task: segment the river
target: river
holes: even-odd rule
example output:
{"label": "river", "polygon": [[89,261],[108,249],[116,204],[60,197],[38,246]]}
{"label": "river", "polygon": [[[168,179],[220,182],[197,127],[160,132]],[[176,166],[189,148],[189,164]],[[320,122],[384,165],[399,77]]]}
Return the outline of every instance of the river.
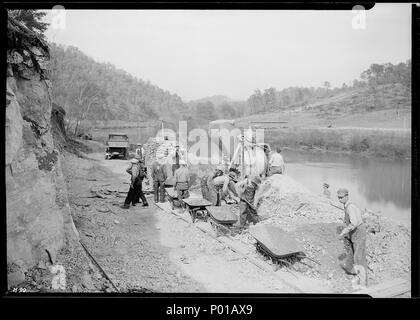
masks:
{"label": "river", "polygon": [[368,209],[374,212],[380,211],[380,214],[401,223],[411,225],[411,160],[394,160],[374,158],[369,158],[339,154],[285,150],[282,152],[286,165],[286,173],[315,193],[322,194],[323,190],[322,186],[326,181],[330,186],[331,196],[337,203],[336,191],[343,186],[349,190],[350,199],[362,209]]}

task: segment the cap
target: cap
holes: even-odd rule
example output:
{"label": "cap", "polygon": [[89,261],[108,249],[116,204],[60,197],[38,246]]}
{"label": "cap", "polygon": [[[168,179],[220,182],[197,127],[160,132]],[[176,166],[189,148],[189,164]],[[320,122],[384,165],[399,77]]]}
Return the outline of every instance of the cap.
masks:
{"label": "cap", "polygon": [[344,188],[340,188],[337,192],[337,195],[343,196],[347,196],[349,192],[348,190]]}
{"label": "cap", "polygon": [[258,185],[261,184],[261,180],[260,177],[256,176],[252,178],[251,181],[253,183]]}
{"label": "cap", "polygon": [[224,171],[224,169],[223,165],[219,165],[215,168],[217,169],[215,170]]}
{"label": "cap", "polygon": [[329,188],[329,184],[328,183],[324,183],[323,186],[327,188]]}
{"label": "cap", "polygon": [[140,162],[136,159],[134,158],[129,161],[134,164]]}
{"label": "cap", "polygon": [[142,145],[142,143],[137,143],[137,145]]}
{"label": "cap", "polygon": [[236,173],[231,171],[232,172],[229,172],[228,176],[233,179],[236,179],[237,178]]}

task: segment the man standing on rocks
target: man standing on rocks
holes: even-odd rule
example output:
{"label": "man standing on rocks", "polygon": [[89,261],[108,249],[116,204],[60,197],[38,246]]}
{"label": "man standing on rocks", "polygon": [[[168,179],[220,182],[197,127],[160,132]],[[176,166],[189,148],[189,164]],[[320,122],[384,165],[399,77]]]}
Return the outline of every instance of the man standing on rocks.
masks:
{"label": "man standing on rocks", "polygon": [[190,179],[191,177],[189,171],[187,167],[187,163],[183,160],[180,160],[179,165],[180,163],[180,168],[177,169],[174,174],[175,177],[175,181],[174,186],[177,192],[177,198],[180,203],[182,208],[184,208],[184,204],[182,200],[189,197],[189,193]]}
{"label": "man standing on rocks", "polygon": [[361,210],[356,205],[349,201],[348,190],[344,188],[342,188],[337,191],[337,195],[340,202],[344,204],[344,208],[345,214],[344,221],[346,225],[339,235],[339,239],[344,239],[346,242],[348,250],[344,263],[339,264],[348,274],[357,276],[356,280],[358,280],[360,286],[364,287],[367,286],[367,277],[366,273],[367,269],[366,254],[366,236],[367,234],[366,227],[363,221]]}
{"label": "man standing on rocks", "polygon": [[154,195],[154,199],[155,203],[159,202],[160,201],[161,203],[165,202],[165,191],[164,184],[167,178],[167,176],[166,171],[164,167],[159,161],[155,161],[153,164],[152,169],[152,173],[151,173],[153,181]]}
{"label": "man standing on rocks", "polygon": [[257,213],[255,205],[256,206],[259,200],[256,196],[257,191],[261,182],[260,177],[256,176],[251,179],[247,178],[237,183],[236,187],[237,193],[240,199],[239,206],[239,223],[241,227],[244,227],[247,221],[252,222],[255,224],[259,222],[260,218]]}

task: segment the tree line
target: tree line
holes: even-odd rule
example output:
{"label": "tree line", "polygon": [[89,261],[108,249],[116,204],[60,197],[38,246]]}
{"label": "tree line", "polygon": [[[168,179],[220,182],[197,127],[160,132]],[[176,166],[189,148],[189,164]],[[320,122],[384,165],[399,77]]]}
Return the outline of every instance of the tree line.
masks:
{"label": "tree line", "polygon": [[366,88],[374,93],[379,90],[385,85],[401,85],[405,90],[405,94],[409,96],[411,89],[411,59],[405,63],[401,63],[394,65],[390,63],[382,64],[373,64],[366,70],[361,73],[361,80],[355,80],[350,84],[343,83],[342,86],[331,89],[331,84],[327,81],[324,82],[324,86],[316,88],[312,87],[290,87],[279,91],[272,87],[262,91],[258,89],[248,98],[246,108],[244,114],[248,115],[254,113],[294,107],[305,106],[307,103],[312,102],[355,89]]}
{"label": "tree line", "polygon": [[[201,126],[210,121],[223,118],[232,119],[260,112],[279,110],[295,107],[304,106],[308,103],[323,99],[344,92],[364,88],[373,92],[379,91],[383,85],[398,84],[404,87],[406,95],[410,95],[411,85],[411,60],[394,65],[390,63],[382,64],[373,64],[366,70],[362,72],[360,80],[355,80],[350,84],[344,84],[339,88],[332,88],[329,82],[325,81],[323,87],[291,87],[279,90],[273,87],[264,90],[256,89],[252,95],[245,101],[232,102],[228,101],[215,104],[210,101],[204,101],[186,103],[178,96],[160,88],[147,81],[137,78],[109,63],[98,63],[75,47],[50,43],[51,69],[51,79],[53,86],[54,101],[63,107],[67,113],[66,118],[73,122],[76,133],[79,125],[84,119],[99,120],[147,121],[160,119],[168,123],[176,124],[178,120],[188,120],[193,126]],[[41,20],[46,14],[35,10],[8,10],[9,14],[26,25],[30,30],[36,32],[42,37],[48,25]]]}

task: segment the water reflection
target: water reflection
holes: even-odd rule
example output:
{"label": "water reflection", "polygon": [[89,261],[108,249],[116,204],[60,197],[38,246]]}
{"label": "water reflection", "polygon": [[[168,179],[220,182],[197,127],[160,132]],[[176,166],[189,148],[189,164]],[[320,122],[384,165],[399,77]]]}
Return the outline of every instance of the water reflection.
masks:
{"label": "water reflection", "polygon": [[322,183],[329,182],[332,195],[341,187],[345,187],[350,190],[351,198],[363,208],[367,208],[374,211],[380,211],[387,216],[400,221],[409,222],[411,213],[411,160],[397,160],[362,158],[339,154],[331,154],[299,152],[284,150],[284,157],[287,164],[287,173],[316,193],[322,193]]}

